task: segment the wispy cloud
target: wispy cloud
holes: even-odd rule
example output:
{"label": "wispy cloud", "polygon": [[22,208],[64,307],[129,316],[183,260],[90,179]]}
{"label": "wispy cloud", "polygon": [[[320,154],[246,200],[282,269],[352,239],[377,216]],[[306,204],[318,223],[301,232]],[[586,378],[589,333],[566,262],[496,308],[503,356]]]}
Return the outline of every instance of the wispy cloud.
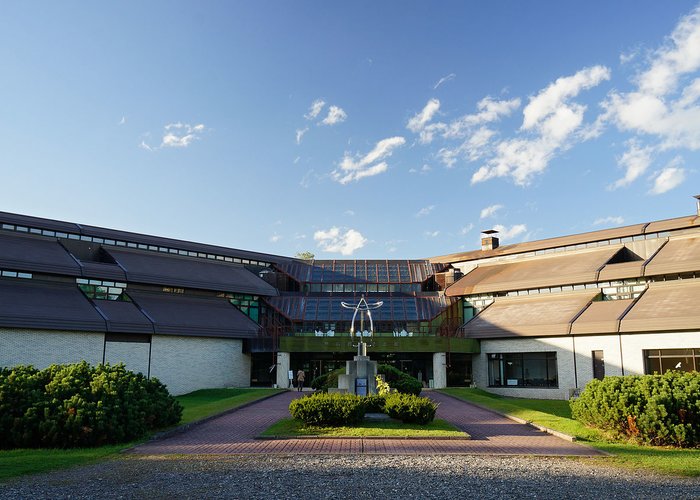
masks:
{"label": "wispy cloud", "polygon": [[308,127],[304,127],[306,128],[296,130],[296,144],[298,145],[300,144],[305,133],[309,130]]}
{"label": "wispy cloud", "polygon": [[606,216],[608,217],[597,218],[593,223],[593,225],[622,225],[624,222],[624,218],[620,216]]}
{"label": "wispy cloud", "polygon": [[388,169],[388,164],[384,161],[380,161],[391,156],[395,149],[405,144],[405,138],[399,136],[380,140],[370,152],[363,156],[346,154],[341,161],[338,169],[331,172],[331,177],[336,181],[343,184],[380,174],[384,172]]}
{"label": "wispy cloud", "polygon": [[428,215],[435,209],[435,205],[431,205],[422,208],[414,215],[417,217],[423,217]]}
{"label": "wispy cloud", "polygon": [[474,173],[471,180],[473,184],[497,177],[510,177],[517,185],[527,185],[535,175],[544,171],[552,159],[560,152],[568,149],[575,140],[574,134],[582,125],[586,106],[570,101],[582,91],[596,86],[610,78],[610,70],[602,66],[586,67],[573,75],[559,78],[530,99],[528,104],[523,111],[523,121],[520,135],[511,139],[504,140],[495,145],[495,155]]}
{"label": "wispy cloud", "polygon": [[422,174],[426,174],[432,170],[432,167],[429,166],[431,165],[425,164],[419,169],[413,168],[409,169],[409,173],[414,174],[418,173]]}
{"label": "wispy cloud", "polygon": [[469,233],[474,227],[474,224],[472,223],[467,224],[467,225],[460,228],[459,233],[461,235],[465,235]]}
{"label": "wispy cloud", "polygon": [[494,226],[493,225],[493,229],[499,232],[498,238],[502,241],[506,241],[514,239],[523,234],[527,232],[527,226],[524,224],[518,224],[508,227],[498,224]]}
{"label": "wispy cloud", "polygon": [[126,122],[126,117],[124,116],[122,116],[120,121],[119,121],[118,125],[124,125]]}
{"label": "wispy cloud", "polygon": [[308,120],[312,120],[316,118],[320,114],[324,107],[326,103],[323,99],[316,99],[309,108],[308,112],[303,116]]}
{"label": "wispy cloud", "polygon": [[355,212],[353,210],[349,209],[345,211],[344,210],[344,215],[350,216],[354,216],[355,214]]}
{"label": "wispy cloud", "polygon": [[269,240],[271,243],[275,243],[279,242],[282,238],[281,236],[277,234],[272,234],[274,235],[270,236]]}
{"label": "wispy cloud", "polygon": [[177,122],[165,125],[162,137],[161,142],[158,146],[152,146],[148,144],[143,140],[139,146],[143,149],[150,151],[154,151],[158,149],[169,148],[185,148],[189,146],[196,140],[200,139],[202,134],[206,129],[204,124],[191,125],[186,123]]}
{"label": "wispy cloud", "polygon": [[314,233],[314,239],[317,243],[318,247],[327,252],[340,254],[346,256],[352,255],[355,251],[365,246],[368,240],[359,232],[353,229],[347,229],[343,230],[334,226],[327,230],[319,230]]}
{"label": "wispy cloud", "polygon": [[331,105],[328,112],[327,116],[320,122],[321,124],[331,126],[342,122],[346,120],[347,116],[346,112],[341,108],[335,105]]}
{"label": "wispy cloud", "polygon": [[642,175],[648,168],[652,162],[653,148],[649,146],[643,146],[635,139],[627,141],[628,150],[618,159],[618,165],[625,169],[625,175],[609,186],[609,189],[615,189],[629,185]]}
{"label": "wispy cloud", "polygon": [[440,231],[438,230],[434,230],[436,231],[427,231],[423,234],[427,237],[431,238],[435,238],[439,236],[440,235]]}
{"label": "wispy cloud", "polygon": [[433,117],[440,107],[440,101],[437,99],[430,99],[421,111],[417,113],[411,118],[409,120],[406,126],[408,129],[415,133],[419,132],[424,128],[427,123],[431,121]]}
{"label": "wispy cloud", "polygon": [[482,209],[480,213],[480,219],[488,218],[489,217],[493,217],[496,213],[499,210],[503,208],[503,205],[498,204],[494,204],[494,205],[489,206]]}
{"label": "wispy cloud", "polygon": [[443,84],[452,80],[456,77],[456,74],[452,73],[441,78],[434,84],[433,89],[434,90],[435,90]]}
{"label": "wispy cloud", "polygon": [[681,168],[683,161],[681,157],[676,157],[665,167],[655,175],[654,184],[650,192],[651,194],[656,195],[662,194],[673,189],[681,184],[685,181],[686,175],[685,169]]}

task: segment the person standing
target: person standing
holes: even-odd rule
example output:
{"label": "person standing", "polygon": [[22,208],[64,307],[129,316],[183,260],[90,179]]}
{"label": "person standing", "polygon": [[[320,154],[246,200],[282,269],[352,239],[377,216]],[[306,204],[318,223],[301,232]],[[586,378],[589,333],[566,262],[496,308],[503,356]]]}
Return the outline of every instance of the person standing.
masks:
{"label": "person standing", "polygon": [[304,369],[299,369],[297,373],[297,385],[298,391],[302,391],[305,378],[305,374],[303,370]]}

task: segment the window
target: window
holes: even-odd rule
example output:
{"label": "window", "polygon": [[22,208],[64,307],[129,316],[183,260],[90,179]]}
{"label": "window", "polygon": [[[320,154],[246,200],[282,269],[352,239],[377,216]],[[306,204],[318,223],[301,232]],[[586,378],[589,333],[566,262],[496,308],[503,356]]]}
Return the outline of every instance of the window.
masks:
{"label": "window", "polygon": [[645,373],[650,374],[657,373],[662,374],[672,370],[685,371],[697,371],[700,366],[700,348],[689,348],[687,349],[656,349],[644,351],[645,367]]}
{"label": "window", "polygon": [[553,388],[558,387],[556,352],[536,352],[534,353],[514,353],[488,354],[488,365],[489,387],[530,387]]}
{"label": "window", "polygon": [[129,297],[123,293],[127,287],[126,283],[106,281],[90,279],[78,278],[76,281],[78,287],[88,298],[98,300],[130,301]]}

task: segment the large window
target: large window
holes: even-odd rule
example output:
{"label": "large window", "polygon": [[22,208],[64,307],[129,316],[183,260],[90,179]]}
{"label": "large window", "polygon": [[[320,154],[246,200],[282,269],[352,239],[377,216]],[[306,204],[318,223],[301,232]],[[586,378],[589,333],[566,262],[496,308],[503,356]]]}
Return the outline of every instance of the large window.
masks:
{"label": "large window", "polygon": [[534,353],[512,353],[488,354],[488,366],[489,386],[494,387],[558,387],[556,352],[536,352]]}
{"label": "large window", "polygon": [[697,371],[700,367],[700,348],[689,348],[687,349],[656,349],[644,351],[645,365],[645,373],[650,374],[656,373],[663,374],[670,370],[687,371]]}

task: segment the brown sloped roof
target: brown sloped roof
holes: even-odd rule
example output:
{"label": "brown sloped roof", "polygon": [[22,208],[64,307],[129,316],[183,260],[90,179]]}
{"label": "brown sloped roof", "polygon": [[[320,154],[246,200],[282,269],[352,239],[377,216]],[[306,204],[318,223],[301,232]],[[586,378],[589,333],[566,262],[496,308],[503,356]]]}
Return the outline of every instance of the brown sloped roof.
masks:
{"label": "brown sloped roof", "polygon": [[675,280],[671,282],[659,282],[651,283],[648,289],[637,301],[632,308],[621,321],[620,332],[651,332],[681,330],[700,330],[700,279],[692,280]]}
{"label": "brown sloped roof", "polygon": [[462,262],[505,255],[523,253],[552,248],[583,244],[591,242],[620,238],[643,234],[649,234],[658,232],[682,229],[700,226],[700,216],[693,215],[658,221],[572,235],[501,246],[495,249],[486,251],[476,250],[431,257],[430,262],[451,263]]}
{"label": "brown sloped roof", "polygon": [[598,275],[598,281],[607,281],[631,278],[637,278],[643,275],[644,260],[639,261],[618,263],[605,265]]}
{"label": "brown sloped roof", "polygon": [[644,274],[650,276],[680,273],[700,270],[700,237],[694,237],[692,238],[684,238],[670,239],[666,245],[654,256],[646,266]]}
{"label": "brown sloped roof", "polygon": [[464,325],[462,329],[468,338],[498,338],[528,336],[549,336],[568,335],[570,331],[570,326],[579,314],[596,296],[597,292],[581,292],[500,298]]}
{"label": "brown sloped roof", "polygon": [[461,278],[446,290],[446,296],[459,296],[472,294],[567,285],[571,284],[597,281],[598,272],[622,247],[617,245],[602,248],[563,255],[550,255],[543,257],[512,262],[504,262],[479,266]]}
{"label": "brown sloped roof", "polygon": [[571,334],[584,334],[613,333],[618,331],[619,327],[619,321],[625,313],[634,303],[634,298],[627,300],[613,300],[592,302],[586,310],[576,319],[572,325]]}

